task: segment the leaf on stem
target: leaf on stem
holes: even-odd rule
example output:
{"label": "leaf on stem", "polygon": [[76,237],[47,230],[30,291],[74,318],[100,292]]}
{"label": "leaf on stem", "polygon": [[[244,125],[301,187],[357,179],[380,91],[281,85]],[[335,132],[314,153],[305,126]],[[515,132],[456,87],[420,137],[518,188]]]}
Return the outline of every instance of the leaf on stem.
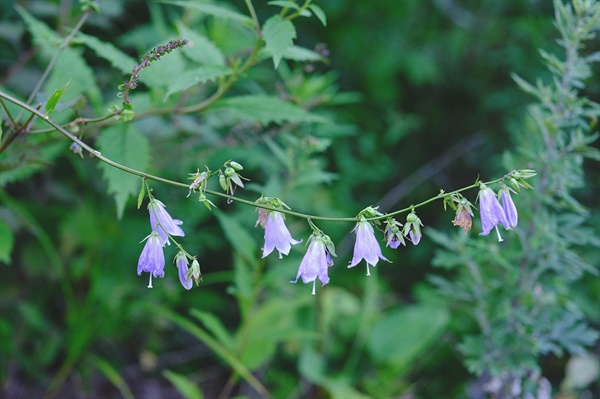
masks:
{"label": "leaf on stem", "polygon": [[293,41],[296,37],[296,31],[294,26],[291,21],[283,19],[280,15],[274,15],[265,22],[262,31],[266,46],[266,48],[273,57],[274,67],[277,68],[281,59],[285,53],[287,49],[293,45]]}

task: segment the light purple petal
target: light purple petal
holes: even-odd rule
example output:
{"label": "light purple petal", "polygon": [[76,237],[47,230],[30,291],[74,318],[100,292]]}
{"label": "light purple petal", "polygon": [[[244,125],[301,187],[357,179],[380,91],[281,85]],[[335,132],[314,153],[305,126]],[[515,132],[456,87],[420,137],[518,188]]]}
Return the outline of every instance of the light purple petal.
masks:
{"label": "light purple petal", "polygon": [[517,226],[518,220],[518,213],[515,205],[513,201],[509,189],[503,189],[501,193],[502,206],[506,221],[507,221],[507,225],[504,225],[504,228],[511,229]]}
{"label": "light purple petal", "polygon": [[319,239],[317,239],[312,241],[307,251],[300,264],[296,278],[293,283],[297,282],[300,277],[305,284],[315,281],[318,278],[323,285],[327,284],[330,280],[328,276],[328,269],[329,265],[328,260],[327,253],[324,243]]}
{"label": "light purple petal", "polygon": [[354,250],[353,259],[348,267],[355,267],[363,258],[369,265],[376,266],[379,259],[381,259],[389,262],[389,260],[382,255],[381,249],[375,237],[372,225],[366,221],[359,221],[355,229],[356,235],[356,240]]}
{"label": "light purple petal", "polygon": [[494,192],[490,189],[486,187],[480,191],[479,197],[480,205],[480,214],[483,232],[479,235],[488,235],[491,230],[499,223],[501,223],[506,227],[508,223],[505,217],[502,207],[498,201]]}
{"label": "light purple petal", "polygon": [[156,277],[164,277],[164,271],[165,259],[159,235],[154,231],[148,238],[140,256],[138,263],[137,271],[139,276],[143,272],[147,272],[152,273]]}
{"label": "light purple petal", "polygon": [[187,259],[183,256],[179,256],[176,258],[176,262],[178,269],[179,278],[182,285],[186,290],[191,290],[193,283],[191,275],[189,275],[188,270],[189,270],[188,265]]}
{"label": "light purple petal", "polygon": [[184,231],[179,227],[183,222],[177,219],[173,219],[167,211],[164,204],[155,199],[150,202],[149,206],[150,222],[152,230],[157,232],[161,239],[163,245],[167,244],[170,245],[168,238],[168,234],[175,236],[185,236]]}
{"label": "light purple petal", "polygon": [[264,239],[265,237],[265,244],[263,250],[263,258],[269,255],[274,249],[278,250],[280,259],[283,254],[288,255],[291,248],[291,244],[297,244],[301,242],[292,238],[290,233],[285,224],[285,222],[281,213],[273,211],[269,213],[266,221]]}
{"label": "light purple petal", "polygon": [[417,229],[412,229],[409,231],[409,235],[411,242],[414,244],[412,245],[416,245],[419,243],[422,236],[415,230]]}

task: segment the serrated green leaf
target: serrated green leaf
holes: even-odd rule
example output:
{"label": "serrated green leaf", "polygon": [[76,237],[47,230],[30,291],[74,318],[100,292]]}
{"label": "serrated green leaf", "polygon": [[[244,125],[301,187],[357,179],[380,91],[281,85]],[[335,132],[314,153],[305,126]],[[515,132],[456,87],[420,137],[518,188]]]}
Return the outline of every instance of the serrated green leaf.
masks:
{"label": "serrated green leaf", "polygon": [[[147,168],[150,160],[150,146],[147,138],[142,134],[132,125],[117,125],[105,129],[96,143],[101,153],[114,161],[137,170],[143,170]],[[136,195],[139,182],[139,177],[125,172],[115,168],[105,163],[100,163],[99,167],[102,171],[105,178],[108,182],[108,193],[114,195],[116,204],[118,218],[121,219],[128,199],[131,195]]]}
{"label": "serrated green leaf", "polygon": [[42,48],[42,50],[46,56],[52,56],[58,49],[58,47],[63,40],[63,38],[41,21],[38,20],[21,6],[17,4],[15,5],[15,9],[24,20],[31,35],[34,43]]}
{"label": "serrated green leaf", "polygon": [[[288,47],[282,56],[282,58],[302,62],[310,62],[323,61],[324,59],[321,55],[316,52],[309,49],[298,46],[293,45]],[[264,59],[272,56],[268,49],[264,48],[259,53],[259,58]]]}
{"label": "serrated green leaf", "polygon": [[251,27],[253,26],[252,18],[249,17],[224,7],[218,6],[213,4],[201,3],[194,1],[162,1],[162,3],[174,5],[198,10],[202,13],[223,19],[232,20],[246,26]]}
{"label": "serrated green leaf", "polygon": [[171,95],[197,85],[206,83],[212,80],[231,74],[232,70],[228,68],[217,66],[205,66],[187,71],[182,74],[170,84],[164,99],[165,100]]}
{"label": "serrated green leaf", "polygon": [[45,85],[46,94],[51,94],[46,90],[56,87],[60,87],[69,82],[70,88],[63,95],[62,99],[63,103],[68,103],[84,94],[86,94],[93,105],[99,105],[102,101],[102,96],[95,80],[96,73],[84,60],[79,49],[66,48],[58,59]]}
{"label": "serrated green leaf", "polygon": [[197,33],[186,26],[182,23],[178,23],[177,25],[180,36],[188,39],[188,44],[181,49],[185,55],[191,59],[200,63],[207,65],[225,66],[225,58],[221,50],[211,41],[207,38]]}
{"label": "serrated green leaf", "polygon": [[293,45],[293,41],[296,37],[296,31],[294,26],[291,21],[285,20],[279,15],[274,15],[265,22],[262,31],[266,46],[267,49],[272,56],[273,57],[274,67],[277,68],[281,59],[289,47]]}
{"label": "serrated green leaf", "polygon": [[165,369],[161,374],[178,390],[181,395],[187,399],[201,399],[204,397],[202,392],[196,383],[192,382],[186,377],[180,374],[178,374],[167,369]]}
{"label": "serrated green leaf", "polygon": [[4,221],[0,220],[0,261],[7,264],[11,264],[11,256],[14,245],[14,235],[8,225]]}
{"label": "serrated green leaf", "polygon": [[69,83],[66,84],[66,85],[59,89],[55,90],[48,100],[45,106],[46,115],[48,115],[53,111],[60,100],[65,90]]}
{"label": "serrated green leaf", "polygon": [[328,120],[322,117],[308,112],[300,107],[271,96],[255,95],[249,95],[245,96],[233,97],[218,101],[212,108],[216,110],[225,108],[229,110],[233,115],[243,119],[249,119],[262,124],[290,122],[296,123],[307,122],[324,123]]}
{"label": "serrated green leaf", "polygon": [[319,20],[323,25],[323,26],[327,26],[327,21],[325,12],[318,6],[314,4],[309,5],[309,9],[313,11],[313,12]]}
{"label": "serrated green leaf", "polygon": [[111,65],[120,71],[125,74],[130,74],[136,62],[136,60],[126,54],[110,43],[111,42],[102,41],[93,36],[90,36],[79,32],[75,38],[80,41],[94,51],[97,56],[110,62]]}

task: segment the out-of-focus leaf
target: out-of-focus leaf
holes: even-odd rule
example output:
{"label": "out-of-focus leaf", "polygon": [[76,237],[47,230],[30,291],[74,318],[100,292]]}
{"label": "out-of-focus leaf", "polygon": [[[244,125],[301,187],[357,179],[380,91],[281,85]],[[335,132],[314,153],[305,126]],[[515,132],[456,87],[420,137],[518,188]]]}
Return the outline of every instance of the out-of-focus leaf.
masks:
{"label": "out-of-focus leaf", "polygon": [[234,345],[232,337],[224,326],[221,322],[216,316],[211,313],[201,311],[197,309],[190,310],[190,314],[195,317],[202,322],[207,329],[211,332],[220,343],[230,350],[234,350]]}
{"label": "out-of-focus leaf", "polygon": [[45,90],[48,95],[48,89],[62,86],[69,82],[69,89],[63,94],[62,101],[67,102],[75,99],[83,94],[87,94],[93,105],[97,105],[102,101],[102,96],[95,79],[96,74],[92,68],[85,62],[81,54],[80,49],[66,48],[58,59],[45,85]]}
{"label": "out-of-focus leaf", "polygon": [[232,245],[235,250],[247,260],[254,259],[256,255],[256,251],[258,246],[254,239],[242,225],[234,218],[225,213],[216,209],[212,211],[219,223],[223,232],[227,238],[228,242]]}
{"label": "out-of-focus leaf", "polygon": [[288,0],[274,0],[268,2],[269,5],[280,6],[278,7],[287,8],[297,9],[300,7],[294,1]]}
{"label": "out-of-focus leaf", "polygon": [[[34,145],[41,141],[41,137],[31,137],[29,142],[25,143],[16,141],[10,146],[14,151],[6,151],[0,154],[0,187],[4,187],[6,184],[26,179],[34,174],[47,168],[63,151],[67,151],[69,143],[61,142],[50,143],[43,146]],[[17,149],[21,150],[21,152],[15,150]]]}
{"label": "out-of-focus leaf", "polygon": [[327,21],[325,12],[318,6],[316,4],[312,4],[308,7],[313,12],[323,25],[323,26],[327,26]]}
{"label": "out-of-focus leaf", "polygon": [[129,56],[107,41],[102,41],[93,36],[87,35],[80,32],[75,37],[95,52],[97,56],[109,61],[111,65],[120,71],[125,74],[130,74],[135,65],[136,60]]}
{"label": "out-of-focus leaf", "polygon": [[14,245],[14,236],[10,228],[4,221],[0,220],[0,261],[7,264],[11,264],[11,256]]}
{"label": "out-of-focus leaf", "polygon": [[202,392],[196,383],[192,382],[186,377],[180,374],[171,371],[167,369],[162,372],[163,376],[170,381],[172,385],[187,399],[201,399],[204,397]]}
{"label": "out-of-focus leaf", "polygon": [[288,20],[284,20],[280,15],[274,15],[265,22],[262,31],[266,46],[267,49],[273,57],[274,67],[277,68],[281,59],[285,53],[287,49],[293,45],[293,41],[296,37],[296,31],[292,22]]}
{"label": "out-of-focus leaf", "polygon": [[[105,129],[96,143],[101,153],[114,161],[129,167],[139,170],[145,170],[148,166],[150,158],[150,146],[146,137],[142,134],[132,125],[117,125]],[[116,203],[118,219],[122,218],[126,203],[129,197],[137,193],[139,181],[139,177],[122,171],[104,163],[100,163],[99,166],[108,182],[108,193],[114,195]]]}
{"label": "out-of-focus leaf", "polygon": [[55,32],[44,23],[38,20],[21,6],[17,4],[14,9],[18,12],[25,22],[35,44],[41,47],[43,51],[46,55],[50,55],[56,52],[63,39]]}
{"label": "out-of-focus leaf", "polygon": [[221,100],[214,104],[212,108],[215,110],[226,108],[234,115],[242,119],[248,119],[262,124],[290,122],[296,123],[307,122],[326,123],[327,119],[309,112],[297,106],[274,97],[259,95],[247,95],[245,96],[233,97]]}
{"label": "out-of-focus leaf", "polygon": [[201,67],[187,71],[182,74],[171,83],[169,84],[169,88],[165,96],[165,100],[172,94],[182,91],[197,85],[206,83],[212,80],[215,80],[221,77],[229,75],[232,71],[228,68],[217,66],[203,66]]}
{"label": "out-of-focus leaf", "polygon": [[88,357],[88,361],[94,365],[119,391],[124,399],[134,399],[133,395],[127,384],[118,371],[110,363],[103,359],[93,355]]}
{"label": "out-of-focus leaf", "polygon": [[299,339],[316,338],[316,333],[301,329],[296,320],[295,315],[298,308],[304,305],[314,297],[308,295],[294,299],[289,299],[285,301],[274,299],[262,304],[258,310],[246,318],[248,325],[244,335],[237,335],[239,346],[245,348],[240,359],[249,369],[254,369],[259,367],[274,356],[277,345],[281,342],[288,339]]}
{"label": "out-of-focus leaf", "polygon": [[447,326],[449,315],[446,309],[420,306],[412,306],[403,309],[389,312],[374,327],[367,341],[367,347],[371,356],[376,362],[387,364],[401,371],[405,371],[412,362],[425,350],[434,343]]}
{"label": "out-of-focus leaf", "polygon": [[261,383],[257,380],[243,363],[239,359],[205,331],[201,328],[186,318],[179,315],[166,308],[158,307],[153,307],[153,310],[156,311],[165,318],[176,324],[183,329],[198,339],[206,345],[217,355],[221,357],[224,361],[253,387],[258,393],[263,395],[268,392]]}
{"label": "out-of-focus leaf", "polygon": [[250,27],[253,25],[252,19],[249,17],[224,7],[218,6],[214,4],[204,3],[199,3],[195,1],[161,1],[164,3],[194,9],[200,11],[201,13],[213,16],[217,18],[232,20]]}
{"label": "out-of-focus leaf", "polygon": [[177,25],[180,36],[188,40],[187,44],[182,50],[184,54],[193,60],[206,65],[221,66],[225,66],[225,58],[222,52],[214,43],[204,36],[197,33],[186,26],[182,23],[177,24]]}

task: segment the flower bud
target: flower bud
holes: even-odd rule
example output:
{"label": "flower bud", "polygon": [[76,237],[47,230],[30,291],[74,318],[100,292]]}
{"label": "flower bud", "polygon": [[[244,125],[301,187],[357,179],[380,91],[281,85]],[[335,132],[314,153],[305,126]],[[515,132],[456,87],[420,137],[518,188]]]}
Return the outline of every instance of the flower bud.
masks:
{"label": "flower bud", "polygon": [[219,177],[219,183],[221,188],[225,191],[227,191],[227,179],[224,174],[220,174]]}
{"label": "flower bud", "polygon": [[243,170],[243,166],[240,164],[234,161],[230,161],[229,164],[234,170],[238,171]]}
{"label": "flower bud", "polygon": [[226,169],[225,167],[224,175],[225,177],[230,178],[236,174],[234,169],[231,167],[227,167]]}

